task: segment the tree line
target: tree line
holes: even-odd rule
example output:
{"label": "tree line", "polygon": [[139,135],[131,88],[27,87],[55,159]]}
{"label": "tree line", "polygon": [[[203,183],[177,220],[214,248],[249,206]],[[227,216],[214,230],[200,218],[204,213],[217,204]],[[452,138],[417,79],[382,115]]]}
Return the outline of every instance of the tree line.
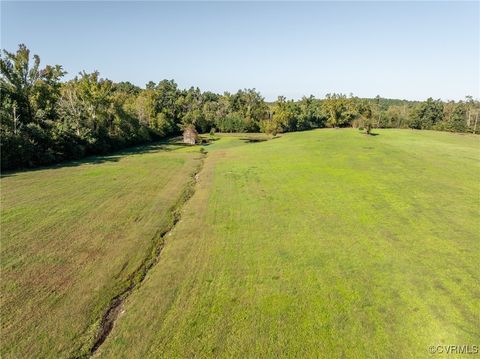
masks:
{"label": "tree line", "polygon": [[235,93],[224,93],[202,92],[197,86],[181,90],[173,80],[163,80],[157,83],[149,82],[143,89],[128,82],[115,82],[102,78],[98,72],[89,73],[83,72],[70,81],[62,81],[66,73],[61,65],[42,67],[38,55],[31,56],[29,49],[22,43],[16,52],[3,51],[0,57],[0,81],[1,103],[0,115],[1,153],[1,169],[11,169],[49,164],[96,154],[105,154],[115,150],[180,134],[185,127],[194,126],[200,133],[213,132],[262,132],[271,134],[325,127],[364,127],[368,134],[371,128],[408,128],[463,132],[475,132],[480,110],[480,102],[468,96],[465,101],[444,102],[439,100],[414,101],[396,100],[380,98],[366,99],[340,94],[329,94],[323,99],[317,99],[312,96],[296,101],[281,96],[274,102],[268,104],[257,90],[251,89],[240,90]]}

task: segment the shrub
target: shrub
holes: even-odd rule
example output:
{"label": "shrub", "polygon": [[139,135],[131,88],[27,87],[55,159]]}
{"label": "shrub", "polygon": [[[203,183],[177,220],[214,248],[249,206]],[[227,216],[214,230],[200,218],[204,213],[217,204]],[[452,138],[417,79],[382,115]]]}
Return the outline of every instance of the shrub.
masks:
{"label": "shrub", "polygon": [[245,132],[246,128],[246,125],[243,118],[239,113],[234,112],[229,114],[228,114],[224,117],[218,119],[217,122],[217,126],[221,132]]}

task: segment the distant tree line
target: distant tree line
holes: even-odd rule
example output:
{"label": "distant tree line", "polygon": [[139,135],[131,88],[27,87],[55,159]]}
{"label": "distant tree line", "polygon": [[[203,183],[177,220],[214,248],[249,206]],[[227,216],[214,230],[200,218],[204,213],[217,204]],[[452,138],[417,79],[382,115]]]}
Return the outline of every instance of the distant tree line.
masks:
{"label": "distant tree line", "polygon": [[8,169],[44,165],[94,154],[103,154],[126,147],[180,134],[185,127],[193,126],[201,133],[216,131],[223,132],[263,132],[271,134],[325,127],[364,127],[368,133],[371,128],[408,128],[463,132],[475,132],[480,110],[480,102],[468,96],[465,101],[444,102],[431,99],[421,102],[386,99],[382,98],[366,99],[340,94],[329,94],[323,99],[304,97],[298,101],[289,100],[281,96],[274,103],[267,103],[258,91],[251,89],[240,90],[233,94],[226,92],[222,95],[210,92],[202,92],[199,88],[179,89],[174,80],[163,80],[158,83],[150,82],[143,89],[128,82],[115,82],[101,78],[98,72],[88,73],[83,72],[73,79],[65,82],[61,80],[66,73],[60,65],[41,67],[38,55],[31,57],[30,52],[25,45],[20,45],[15,54],[4,50],[0,58],[0,81],[1,103],[0,115],[1,151],[1,168]]}

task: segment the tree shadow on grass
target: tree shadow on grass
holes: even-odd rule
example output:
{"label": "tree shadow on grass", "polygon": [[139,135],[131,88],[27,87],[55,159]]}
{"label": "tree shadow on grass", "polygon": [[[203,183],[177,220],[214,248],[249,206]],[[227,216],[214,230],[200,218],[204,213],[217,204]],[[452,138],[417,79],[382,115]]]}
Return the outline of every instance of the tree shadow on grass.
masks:
{"label": "tree shadow on grass", "polygon": [[167,139],[151,143],[127,148],[112,152],[113,153],[102,155],[92,155],[76,160],[70,160],[53,164],[29,168],[24,168],[6,171],[2,171],[0,178],[11,177],[21,173],[28,172],[59,169],[67,167],[75,167],[83,165],[92,165],[117,162],[121,159],[127,156],[138,155],[160,152],[160,151],[169,152],[175,151],[190,145],[182,143],[180,136]]}
{"label": "tree shadow on grass", "polygon": [[360,133],[366,136],[372,136],[372,137],[380,135],[379,133],[375,133],[373,132],[367,133],[366,131],[362,130],[360,130]]}
{"label": "tree shadow on grass", "polygon": [[242,138],[240,139],[247,143],[255,143],[268,141],[268,139],[264,138]]}
{"label": "tree shadow on grass", "polygon": [[247,143],[253,143],[264,142],[279,138],[282,136],[272,136],[274,137],[266,136],[246,136],[248,137],[243,137],[239,139]]}

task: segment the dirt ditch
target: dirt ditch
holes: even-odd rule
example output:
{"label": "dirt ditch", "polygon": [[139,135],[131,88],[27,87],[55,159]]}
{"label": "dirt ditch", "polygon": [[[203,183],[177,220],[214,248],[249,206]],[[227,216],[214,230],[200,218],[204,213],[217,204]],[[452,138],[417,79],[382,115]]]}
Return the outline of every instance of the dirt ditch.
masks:
{"label": "dirt ditch", "polygon": [[94,355],[109,336],[119,316],[123,309],[123,305],[125,301],[134,290],[140,286],[151,268],[158,263],[163,248],[165,244],[165,237],[167,237],[181,218],[181,211],[183,207],[193,195],[195,191],[195,185],[199,179],[199,175],[206,157],[206,153],[202,153],[200,164],[196,170],[192,175],[181,196],[177,202],[171,209],[171,224],[167,229],[159,233],[154,236],[153,244],[148,256],[142,262],[139,266],[129,277],[128,286],[112,299],[109,306],[105,311],[100,321],[100,324],[87,355],[83,353],[79,355],[73,355],[73,358],[81,358],[90,357]]}

